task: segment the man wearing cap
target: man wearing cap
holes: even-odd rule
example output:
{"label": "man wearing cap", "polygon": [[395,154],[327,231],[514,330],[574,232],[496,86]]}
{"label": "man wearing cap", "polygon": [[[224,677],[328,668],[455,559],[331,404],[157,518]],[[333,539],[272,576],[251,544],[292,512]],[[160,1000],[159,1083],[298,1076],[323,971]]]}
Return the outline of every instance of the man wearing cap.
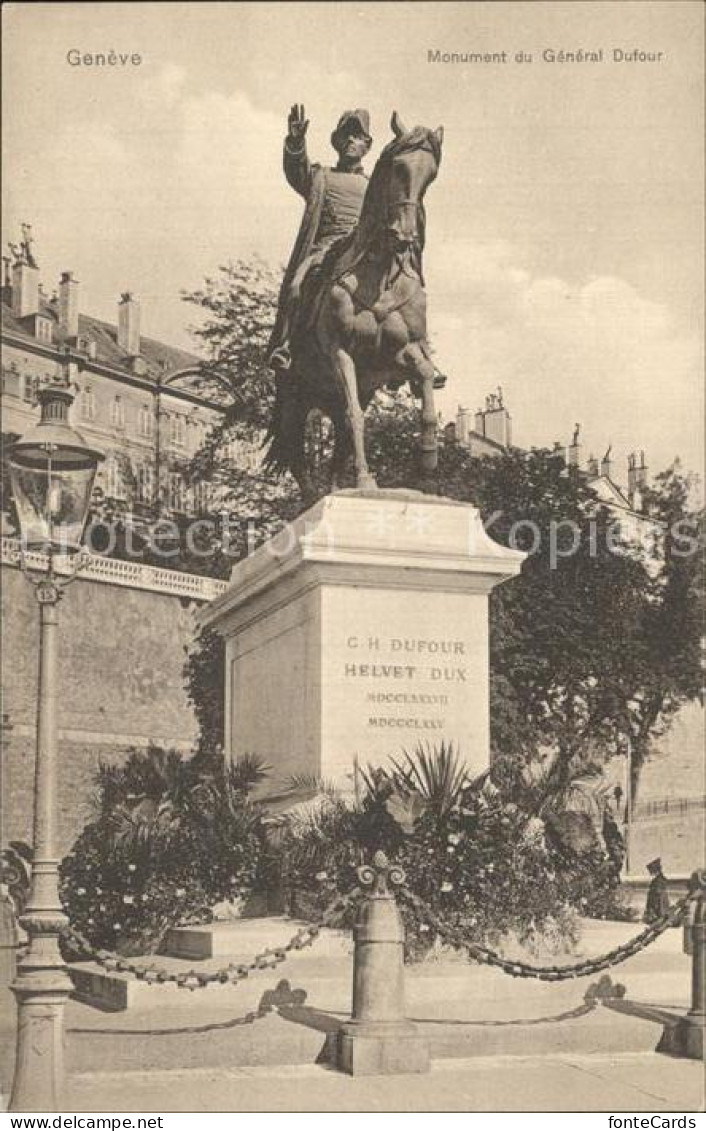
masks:
{"label": "man wearing cap", "polygon": [[661,858],[657,858],[647,864],[647,871],[652,877],[648,891],[643,921],[649,924],[659,919],[669,911],[670,905],[668,890],[668,882],[662,870]]}
{"label": "man wearing cap", "polygon": [[268,366],[282,373],[290,368],[289,337],[293,325],[302,284],[311,267],[322,260],[329,247],[337,240],[349,234],[356,225],[360,216],[368,180],[363,171],[362,160],[369,150],[372,142],[369,132],[369,114],[364,108],[343,112],[331,137],[331,142],[338,155],[338,163],[332,168],[310,163],[307,152],[305,137],[309,124],[302,105],[296,105],[291,108],[288,120],[288,133],[284,143],[284,172],[289,183],[307,202],[297,239],[280,290],[278,313],[268,347]]}

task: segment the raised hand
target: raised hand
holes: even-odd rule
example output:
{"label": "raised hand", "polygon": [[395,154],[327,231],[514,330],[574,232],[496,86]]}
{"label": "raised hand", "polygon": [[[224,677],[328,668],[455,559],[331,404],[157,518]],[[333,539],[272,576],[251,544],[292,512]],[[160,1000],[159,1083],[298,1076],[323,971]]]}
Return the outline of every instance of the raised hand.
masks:
{"label": "raised hand", "polygon": [[303,143],[309,124],[309,120],[305,118],[305,110],[303,104],[296,104],[291,107],[288,119],[288,135],[289,139],[292,143],[300,145]]}

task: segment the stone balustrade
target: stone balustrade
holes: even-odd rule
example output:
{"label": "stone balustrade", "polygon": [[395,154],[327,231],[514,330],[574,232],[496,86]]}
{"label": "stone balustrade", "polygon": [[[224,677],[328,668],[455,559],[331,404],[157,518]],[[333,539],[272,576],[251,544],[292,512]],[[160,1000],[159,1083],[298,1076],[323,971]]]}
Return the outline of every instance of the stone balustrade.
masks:
{"label": "stone balustrade", "polygon": [[633,821],[644,820],[664,816],[680,816],[692,811],[706,808],[706,794],[697,796],[660,798],[638,803],[633,810],[632,817]]}
{"label": "stone balustrade", "polygon": [[[217,579],[95,555],[84,555],[80,575],[83,579],[188,598],[206,603],[211,601],[226,591],[227,583]],[[4,536],[1,540],[1,565],[20,567],[20,542],[15,538]],[[27,567],[39,570],[47,570],[47,557],[42,553],[28,552],[23,556]],[[60,575],[69,575],[74,567],[69,558],[60,556],[54,559],[54,570]]]}

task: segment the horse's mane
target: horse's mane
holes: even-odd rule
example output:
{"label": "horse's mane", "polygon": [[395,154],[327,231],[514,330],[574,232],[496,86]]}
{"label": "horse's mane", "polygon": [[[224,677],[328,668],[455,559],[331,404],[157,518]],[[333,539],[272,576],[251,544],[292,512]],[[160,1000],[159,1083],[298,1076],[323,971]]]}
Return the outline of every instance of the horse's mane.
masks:
{"label": "horse's mane", "polygon": [[[433,154],[438,168],[441,160],[441,144],[435,132],[427,127],[415,126],[408,132],[391,140],[382,151],[376,163],[365,193],[363,206],[358,224],[349,235],[334,244],[325,258],[322,272],[329,278],[336,279],[351,270],[378,236],[385,219],[382,212],[382,204],[393,159],[403,153],[425,149]],[[420,235],[419,246],[416,250],[418,261],[418,269],[421,277],[421,263],[425,240],[425,210],[421,204],[419,229]]]}

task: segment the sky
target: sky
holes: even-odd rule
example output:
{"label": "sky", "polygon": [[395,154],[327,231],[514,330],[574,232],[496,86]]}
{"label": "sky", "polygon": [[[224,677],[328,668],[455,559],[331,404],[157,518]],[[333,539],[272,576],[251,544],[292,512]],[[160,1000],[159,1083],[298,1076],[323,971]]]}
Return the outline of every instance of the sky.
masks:
{"label": "sky", "polygon": [[[54,289],[62,270],[72,270],[80,281],[82,310],[113,322],[119,293],[131,289],[141,300],[143,333],[189,349],[193,310],[178,297],[229,260],[257,254],[275,266],[287,262],[303,205],[283,180],[281,146],[290,104],[306,106],[310,155],[325,164],[336,159],[327,139],[342,110],[360,105],[370,109],[374,142],[367,170],[391,135],[389,117],[395,108],[406,125],[445,126],[440,174],[427,195],[426,273],[430,337],[448,382],[438,406],[450,418],[460,403],[473,411],[501,384],[513,419],[513,439],[522,446],[564,444],[580,421],[584,457],[613,447],[617,479],[622,480],[628,451],[644,449],[652,472],[680,456],[687,467],[700,471],[703,458],[703,6],[695,0],[479,3],[270,3],[12,4],[4,5],[4,237],[16,241],[21,221],[31,222],[45,290]],[[433,63],[428,56],[435,52],[507,52],[507,63]],[[140,65],[71,66],[71,52],[140,55]],[[542,52],[603,51],[604,62],[546,62]],[[613,62],[613,51],[663,53],[659,62]],[[518,52],[532,55],[532,63],[514,61]]]}

